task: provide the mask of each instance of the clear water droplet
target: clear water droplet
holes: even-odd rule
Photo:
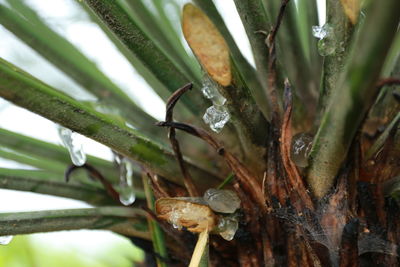
[[[219,133],[223,128],[230,118],[230,116],[226,108],[222,106],[210,106],[206,111],[203,117],[204,122],[209,125],[211,129],[215,132]]]
[[[217,231],[218,231],[221,237],[228,241],[234,240],[233,239],[237,230],[239,226],[236,216],[226,216],[228,217],[223,217],[221,218],[217,227]]]
[[[294,163],[299,167],[307,167],[308,165],[308,156],[310,152],[312,146],[313,136],[307,133],[300,133],[295,135],[292,139],[291,148],[291,158]]]
[[[203,78],[202,86],[202,92],[205,97],[211,100],[214,105],[221,106],[225,104],[226,100],[219,92],[217,88],[217,86],[211,79],[206,76],[206,77]]]
[[[226,213],[232,213],[236,211],[236,210],[240,208],[240,200],[236,193],[230,190],[221,190],[213,188],[209,189],[205,192],[203,197],[204,199],[211,209],[217,212]]]
[[[68,150],[72,161],[74,165],[79,166],[83,166],[86,162],[86,155],[83,149],[83,145],[82,143],[81,136],[67,128],[60,126],[58,128],[58,132],[61,140],[64,145]]]
[[[121,156],[117,156],[116,158],[120,158],[115,162],[119,162],[120,172],[120,180],[119,197],[120,201],[123,205],[128,206],[134,203],[136,199],[136,197],[133,184],[133,166],[130,160],[126,158]]]
[[[0,236],[0,245],[7,245],[12,241],[13,237],[14,236],[9,235],[7,236]]]

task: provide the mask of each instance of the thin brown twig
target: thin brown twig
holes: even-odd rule
[[[302,203],[303,208],[305,207],[313,211],[313,204],[311,199],[307,191],[303,181],[298,171],[296,166],[293,162],[290,157],[290,151],[292,135],[291,126],[292,104],[292,95],[290,86],[288,82],[289,81],[285,81],[285,101],[284,105],[285,111],[281,129],[280,146],[281,153],[282,157],[282,162],[284,167],[287,174],[288,180],[291,186],[291,190],[296,193],[297,193]]]
[[[84,169],[90,174],[90,177],[101,182],[107,193],[113,199],[119,203],[120,203],[119,194],[113,187],[113,186],[110,182],[106,180],[102,174],[92,166],[88,164],[83,164],[85,165],[79,166],[71,165],[66,169],[64,177],[66,182],[69,182],[71,175],[75,170],[83,168]]]
[[[282,0],[280,8],[276,22],[275,26],[273,28],[270,33],[268,37],[269,46],[272,47],[270,46],[274,45],[275,39],[279,29],[282,22],[286,7],[290,0]]]
[[[224,149],[224,147],[209,134],[204,130],[200,128],[187,124],[183,123],[171,122],[160,122],[155,125],[163,127],[172,127],[186,132],[197,137],[198,137],[206,142],[216,150],[218,154],[222,156],[225,160],[228,165],[235,174],[241,186],[259,206],[261,210],[265,211],[266,207],[265,199],[262,192],[261,187],[254,174],[249,170],[232,154]]]
[[[176,138],[176,133],[174,128],[170,126],[168,136],[170,141],[174,152],[179,164],[183,177],[184,184],[188,192],[191,197],[196,197],[200,195],[194,184],[192,177],[185,164],[183,158],[178,141]],[[192,88],[192,82],[184,86],[173,93],[170,97],[167,102],[166,109],[166,116],[165,118],[166,122],[173,122],[173,110],[176,104],[180,98],[184,93]]]
[[[379,89],[380,88],[384,86],[396,85],[400,85],[400,79],[391,77],[387,77],[389,78],[383,78],[378,81],[376,85]]]
[[[277,77],[276,68],[276,57],[275,40],[279,29],[282,22],[285,11],[289,0],[282,0],[281,5],[277,19],[275,25],[269,34],[267,38],[267,44],[269,49],[268,76],[268,84],[267,93],[271,107],[272,111],[272,120],[274,125],[279,125],[281,111],[278,100],[277,92],[276,75]]]
[[[157,174],[155,174],[147,170],[146,169],[146,174],[149,179],[150,179],[153,189],[154,192],[157,196],[157,198],[166,197],[170,197],[170,196],[166,190],[162,187],[158,179],[158,178]]]

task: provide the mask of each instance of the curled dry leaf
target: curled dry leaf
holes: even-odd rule
[[[198,8],[191,3],[185,5],[183,10],[182,27],[184,36],[192,50],[204,68],[212,78],[216,82],[223,86],[227,86],[231,84],[232,76],[231,71],[229,49],[223,37],[208,17]]]
[[[157,216],[161,219],[165,220],[174,225],[174,227],[179,228],[185,227],[188,231],[198,233],[205,231],[207,229],[213,229],[217,222],[216,216],[208,206],[200,204],[194,203],[184,200],[172,198],[161,198],[156,201],[155,205]]]
[[[341,3],[344,11],[346,15],[349,19],[353,25],[355,25],[357,21],[360,10],[360,1],[358,0],[341,0]]]

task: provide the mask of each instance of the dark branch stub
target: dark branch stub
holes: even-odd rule
[[[282,112],[279,103],[277,94],[277,90],[276,77],[277,76],[276,69],[276,57],[275,40],[279,29],[282,22],[285,11],[289,0],[282,0],[281,5],[275,26],[272,29],[268,36],[267,35],[266,43],[269,49],[268,66],[268,84],[267,95],[270,100],[270,104],[272,109],[272,124],[279,125],[280,117]]]
[[[191,197],[195,197],[199,196],[198,190],[196,188],[193,182],[193,180],[183,160],[183,158],[178,141],[176,138],[175,128],[171,127],[169,129],[168,137],[171,143],[174,152],[179,164],[179,166],[183,175],[184,184],[188,192]],[[173,122],[173,110],[176,104],[182,95],[187,91],[192,89],[192,82],[184,86],[173,93],[167,102],[166,109],[166,119],[165,117],[166,122]]]
[[[107,193],[110,197],[119,203],[120,203],[119,193],[115,190],[112,184],[106,180],[102,174],[92,166],[88,164],[83,164],[85,165],[79,166],[71,165],[66,169],[64,177],[66,182],[69,182],[70,178],[70,177],[75,170],[80,169],[84,169],[89,173],[89,177],[93,180],[97,180],[101,182]]]

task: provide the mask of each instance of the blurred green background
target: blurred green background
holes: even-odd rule
[[[96,257],[91,257],[84,253],[79,253],[78,249],[61,249],[42,244],[36,240],[29,236],[15,236],[11,243],[5,246],[0,246],[0,267],[72,267],[131,267],[133,262],[140,263],[143,258],[143,253],[140,249],[136,248],[132,245],[130,246],[122,242],[118,244],[113,243],[113,246],[108,248],[106,247],[102,253],[96,253]]]

